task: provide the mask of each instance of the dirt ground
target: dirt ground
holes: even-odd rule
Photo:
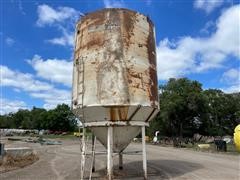
[[[0,174],[5,172],[15,170],[15,169],[22,168],[29,165],[34,163],[35,162],[39,159],[37,155],[33,154],[31,154],[27,155],[18,157],[14,157],[9,155],[5,155],[3,160],[0,160]]]
[[[195,179],[208,180],[212,180],[216,179],[221,180],[240,180],[240,155],[232,155],[221,153],[216,153],[200,152],[184,149],[178,149],[170,147],[163,147],[155,145],[147,145],[148,173],[148,179],[171,179],[190,180]],[[5,145],[8,147],[12,147],[21,146],[34,148],[38,153],[40,159],[33,164],[23,168],[0,174],[0,180],[51,180],[55,179],[62,180],[66,179],[73,180],[79,179],[80,175],[80,148],[78,139],[64,139],[62,145],[41,145],[37,143],[16,142]],[[134,155],[124,155],[123,157],[124,165],[123,170],[118,170],[118,157],[114,156],[114,179],[143,179],[142,162],[142,157],[140,154]],[[96,171],[93,175],[93,179],[106,179],[106,154],[96,155]],[[141,150],[141,143],[131,143],[125,151],[134,151]],[[90,159],[88,158],[87,162],[88,166],[86,169],[86,179],[89,173],[89,165]],[[104,150],[104,147],[98,143],[96,149],[100,151]]]

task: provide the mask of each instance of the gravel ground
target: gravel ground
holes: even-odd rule
[[[194,179],[211,180],[240,180],[240,156],[221,153],[216,153],[200,152],[184,149],[178,149],[170,147],[164,147],[153,145],[147,145],[148,171],[148,179],[179,179],[190,180]],[[41,145],[37,143],[16,142],[6,145],[12,147],[21,146],[34,148],[38,153],[40,159],[32,165],[19,169],[13,171],[0,174],[0,180],[52,180],[56,179],[61,180],[67,179],[72,180],[77,180],[80,176],[80,153],[79,151],[80,147],[77,139],[70,140],[64,140],[62,145]],[[143,179],[142,164],[141,154],[135,155],[124,155],[123,159],[124,163],[124,169],[120,171],[118,168],[118,157],[114,156],[114,179]],[[93,179],[106,179],[106,154],[96,155],[96,171],[93,175]],[[141,150],[141,143],[131,143],[125,151],[132,151]],[[89,175],[89,163],[91,159],[87,158],[86,177]],[[104,147],[98,143],[96,147],[98,151],[104,150]]]

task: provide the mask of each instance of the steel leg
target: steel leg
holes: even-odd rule
[[[85,134],[85,128],[83,128],[82,143],[81,159],[81,175],[80,179],[83,180],[84,179],[84,175],[85,161],[86,149]]]
[[[111,126],[109,126],[108,129],[107,145],[107,171],[108,179],[111,180],[112,180],[113,170],[113,163],[112,154],[113,150],[112,152],[113,144],[113,127]]]
[[[142,126],[142,148],[143,162],[143,167],[144,175],[144,179],[147,179],[147,164],[146,151],[145,136],[145,126]]]
[[[92,147],[93,157],[92,168],[92,172],[95,172],[95,155],[96,141],[96,136],[93,135],[92,140]]]
[[[120,151],[119,156],[119,169],[122,170],[123,168],[123,155]]]
[[[92,158],[90,170],[89,180],[91,180],[92,176],[92,172],[95,172],[95,154],[96,140],[96,136],[92,135]]]

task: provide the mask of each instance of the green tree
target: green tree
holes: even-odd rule
[[[182,78],[178,79],[170,79],[167,84],[160,87],[160,113],[154,121],[150,125],[150,129],[156,130],[160,130],[160,133],[165,135],[172,136],[191,136],[198,131],[202,123],[202,119],[206,117],[206,106],[205,99],[201,92],[202,92],[201,84],[196,81],[192,81],[186,78]]]
[[[13,128],[15,125],[15,123],[12,117],[13,117],[13,113],[11,113],[4,115],[0,115],[0,128]]]
[[[38,129],[39,130],[44,128],[42,126],[46,116],[43,115],[46,114],[47,111],[45,109],[33,107],[33,110],[32,108],[31,112],[32,128],[34,129]]]
[[[40,108],[33,107],[32,111],[28,110],[21,110],[21,108],[18,112],[14,113],[10,113],[5,115],[1,115],[0,118],[0,128],[14,128],[35,129],[44,129],[68,131],[72,131],[75,127],[76,123],[75,121],[75,117],[71,111],[69,106],[65,104],[61,104],[63,105],[59,105],[54,109],[48,111],[44,109]]]
[[[14,122],[14,128],[30,128],[32,127],[32,123],[30,115],[30,111],[29,110],[21,109],[19,111],[15,113],[12,117]]]
[[[238,124],[237,120],[239,119],[240,105],[240,100],[239,93],[233,94],[226,94],[220,90],[214,89],[204,90],[204,95],[206,96],[206,100],[208,105],[208,114],[209,112],[208,124],[206,128],[210,135],[217,135],[222,136],[227,134],[230,135],[233,133],[234,127]]]
[[[72,112],[71,111],[69,106],[65,104],[61,104],[63,105],[58,105],[55,109],[51,110],[49,110],[46,117],[47,123],[46,123],[48,128],[51,130],[63,130],[61,131],[73,130],[73,129],[75,125],[74,116]]]

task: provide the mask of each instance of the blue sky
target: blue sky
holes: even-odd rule
[[[240,88],[239,70],[240,56],[240,6],[238,1],[232,0],[181,0],[177,1],[171,0],[122,0],[114,1],[110,0],[46,1],[2,0],[0,6],[0,34],[1,44],[0,49],[1,95],[0,114],[17,111],[20,108],[43,107],[49,109],[53,108],[59,103],[65,103],[70,104],[71,100],[72,61],[73,49],[73,41],[74,27],[81,14],[94,11],[101,8],[122,7],[138,11],[150,17],[155,24],[156,34],[158,75],[159,83],[164,83],[170,78],[188,77],[193,80],[197,80],[202,83],[204,89],[213,88],[218,88],[228,93],[235,92],[239,92]]]

